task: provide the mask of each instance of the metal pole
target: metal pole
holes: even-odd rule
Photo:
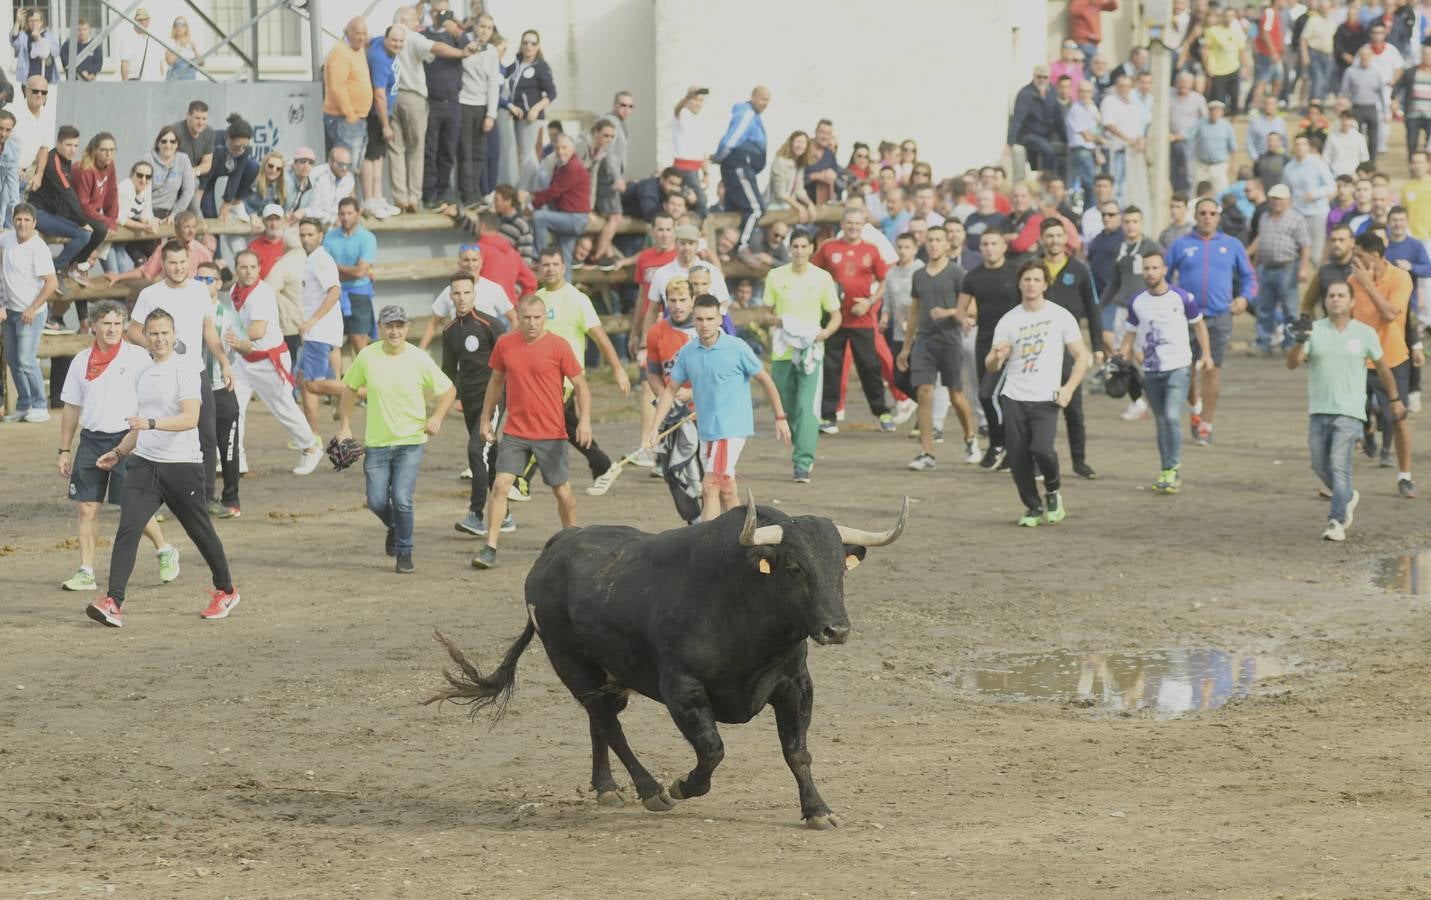
[[[84,60],[101,47],[106,37],[123,21],[134,22],[128,16],[139,8],[145,0],[133,0],[127,8],[121,12],[111,3],[106,0],[101,0],[103,6],[119,14],[95,36],[89,46],[81,53],[75,61],[75,65]]]
[[[69,48],[69,62],[66,75],[68,81],[74,81],[76,77],[77,55],[78,48],[77,39],[79,4],[76,0],[65,0],[69,17],[69,34],[68,38]]]
[[[115,11],[118,17],[133,24],[137,27],[148,37],[156,42],[160,46],[167,51],[175,53],[176,56],[182,56],[178,49],[156,35],[151,31],[130,18],[128,12],[120,12],[116,10],[111,6],[110,8]],[[217,79],[201,67],[197,67],[197,71],[206,78],[215,84],[219,83]],[[87,50],[95,48],[100,44],[100,39],[96,38]],[[138,0],[130,9],[137,9],[142,0]],[[83,55],[88,56],[88,51]],[[215,31],[220,31],[216,27]]]
[[[250,35],[250,51],[252,58],[252,80],[255,84],[260,80],[259,65],[259,34],[257,22],[258,18],[258,0],[248,0],[248,9],[250,17],[249,31]]]
[[[238,40],[244,30],[253,26],[256,32],[256,23],[266,16],[288,5],[289,0],[274,0],[264,10],[260,11],[234,29],[232,34],[223,37],[223,39],[200,55],[196,61],[200,65],[207,59],[218,51]],[[256,58],[256,48],[253,52]]]
[[[195,4],[194,0],[184,0],[186,6],[210,28],[217,34],[224,35],[223,31],[204,10]],[[237,44],[233,44],[234,51],[242,63],[250,67],[254,65],[253,60],[249,59],[247,55],[240,50]],[[217,83],[216,79],[211,79]]]
[[[1161,27],[1152,27],[1150,31],[1151,74],[1153,83],[1153,103],[1152,120],[1149,131],[1151,209],[1144,218],[1154,226],[1146,233],[1158,234],[1169,224],[1171,187],[1170,178],[1170,113],[1171,71],[1174,51],[1164,47],[1160,39]]]
[[[312,80],[316,82],[321,82],[323,77],[322,72],[323,59],[322,50],[322,31],[321,6],[320,0],[308,0],[306,11],[309,22],[309,26]]]

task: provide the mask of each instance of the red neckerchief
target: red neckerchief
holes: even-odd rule
[[[86,381],[93,381],[99,378],[119,353],[122,341],[115,343],[110,350],[105,351],[97,339],[92,346],[85,375]]]
[[[235,311],[241,311],[248,297],[258,285],[257,281],[252,285],[245,287],[235,283],[231,291],[231,297]]]

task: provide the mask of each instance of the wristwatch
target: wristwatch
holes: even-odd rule
[[[157,430],[156,421],[154,418],[148,418],[148,430]]]

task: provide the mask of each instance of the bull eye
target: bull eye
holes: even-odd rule
[[[797,563],[787,563],[784,568],[789,573],[793,575],[799,575],[803,573],[803,571]]]

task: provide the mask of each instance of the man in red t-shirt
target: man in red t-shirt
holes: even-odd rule
[[[1249,108],[1256,107],[1264,93],[1274,97],[1279,96],[1285,76],[1283,28],[1278,3],[1265,3],[1259,18],[1257,34],[1253,42],[1254,70],[1254,81]]]
[[[637,297],[628,336],[628,349],[635,354],[638,365],[644,365],[646,353],[644,329],[647,315],[651,277],[657,270],[676,259],[677,253],[674,235],[675,221],[668,213],[658,212],[653,216],[651,228],[652,246],[641,251],[635,258],[633,280],[637,288]],[[642,434],[648,433],[653,423],[655,397],[660,393],[652,394],[648,385],[643,387],[640,407],[642,412]],[[654,464],[654,455],[642,447],[634,461],[638,465],[648,466]]]
[[[583,448],[591,443],[590,395],[581,364],[566,339],[546,332],[546,305],[537,295],[523,297],[518,306],[518,330],[501,336],[494,346],[489,361],[492,372],[480,419],[483,441],[495,442],[494,407],[506,391],[506,416],[496,458],[497,474],[488,499],[486,544],[472,561],[475,568],[488,569],[495,565],[499,528],[495,526],[506,517],[509,490],[525,470],[529,455],[534,457],[545,482],[553,489],[562,528],[575,526],[575,499],[570,487],[564,397],[564,378],[573,385],[578,418],[574,441]]]
[[[259,278],[265,279],[279,260],[288,250],[284,237],[286,215],[282,207],[277,204],[268,204],[262,211],[264,232],[249,242],[248,249],[257,256],[259,263]]]
[[[839,400],[844,358],[848,346],[872,413],[878,417],[882,431],[893,432],[895,426],[885,394],[876,337],[876,328],[883,284],[888,268],[877,247],[860,239],[864,223],[864,211],[857,207],[849,207],[844,212],[840,235],[821,244],[810,262],[829,272],[840,287],[842,296],[842,325],[827,339],[825,350],[821,432],[828,434],[838,433],[835,416]]]

